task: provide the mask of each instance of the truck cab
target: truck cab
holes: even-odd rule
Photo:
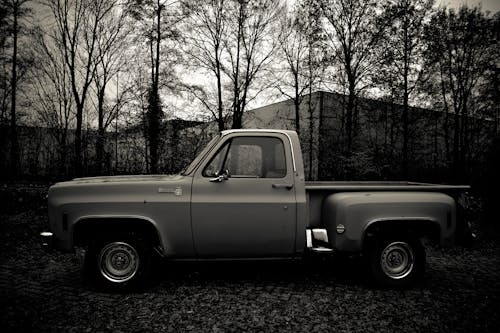
[[[193,178],[191,204],[191,214],[193,233],[193,240],[197,256],[202,257],[271,257],[292,256],[304,250],[304,244],[296,243],[297,221],[305,219],[305,198],[298,202],[296,193],[304,193],[304,181],[297,169],[293,145],[299,145],[295,134],[284,131],[233,131],[223,133],[222,138],[190,174]],[[297,211],[302,209],[302,216],[298,218]]]

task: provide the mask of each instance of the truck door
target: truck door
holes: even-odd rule
[[[293,171],[291,167],[291,148],[285,135],[278,133],[266,133],[246,134],[227,135],[195,172],[192,190],[192,226],[195,248],[199,257],[251,257],[286,256],[295,253],[296,203]]]

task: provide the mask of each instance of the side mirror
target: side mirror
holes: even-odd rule
[[[229,176],[229,172],[226,168],[221,174],[214,178],[212,178],[211,177],[210,182],[221,182],[227,180],[228,180]]]

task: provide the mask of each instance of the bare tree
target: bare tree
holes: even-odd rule
[[[157,173],[159,160],[161,139],[160,132],[164,115],[160,92],[163,86],[167,86],[171,91],[175,83],[175,68],[171,66],[177,55],[172,42],[178,38],[179,33],[177,30],[179,22],[184,18],[179,11],[179,5],[178,1],[170,1],[151,0],[147,1],[137,0],[130,0],[127,4],[127,10],[129,15],[135,19],[140,26],[137,36],[144,40],[141,42],[146,44],[148,52],[150,78],[150,82],[147,88],[147,102],[148,107],[145,120],[149,149],[149,171],[152,173]]]
[[[33,36],[33,47],[35,56],[37,60],[32,67],[30,77],[32,93],[28,97],[32,99],[32,107],[38,119],[43,126],[47,126],[57,143],[58,157],[58,171],[61,176],[67,174],[68,135],[69,129],[74,120],[74,114],[73,110],[74,104],[69,72],[68,68],[65,64],[64,52],[50,36],[42,31],[38,30]]]
[[[227,24],[228,38],[223,42],[227,55],[223,68],[225,73],[229,77],[232,94],[232,128],[241,128],[245,109],[249,101],[256,97],[265,87],[262,87],[252,94],[252,85],[264,68],[268,66],[277,47],[273,34],[273,29],[277,20],[277,15],[283,8],[280,2],[269,0],[231,0],[228,4],[228,15],[230,19]]]
[[[288,8],[280,15],[279,26],[278,49],[275,56],[276,60],[273,70],[274,88],[282,95],[293,101],[294,107],[294,122],[295,130],[301,137],[304,149],[307,154],[306,162],[309,180],[313,178],[313,167],[315,136],[315,118],[312,94],[314,90],[318,88],[324,72],[323,59],[323,50],[321,46],[321,23],[317,3],[310,0],[304,0],[296,3],[292,8]],[[301,105],[307,100],[307,105]]]
[[[295,112],[295,131],[300,134],[301,128],[300,106],[308,88],[311,82],[307,74],[308,69],[307,65],[310,45],[307,31],[303,31],[306,27],[300,20],[299,8],[297,7],[290,11],[284,11],[280,19],[279,51],[278,55],[283,61],[281,65],[282,69],[278,72],[280,76],[277,81],[275,86],[281,95],[285,96],[293,101]]]
[[[17,128],[17,104],[18,82],[19,78],[18,73],[19,60],[18,53],[18,41],[22,26],[19,21],[29,11],[26,7],[28,0],[10,0],[4,4],[10,16],[11,21],[10,28],[10,36],[12,40],[11,72],[10,83],[10,95],[11,99],[10,106],[10,169],[11,175],[16,176],[19,172],[19,148]]]
[[[441,95],[446,114],[450,109],[453,114],[453,168],[456,182],[462,179],[468,172],[473,152],[471,148],[472,133],[470,123],[476,115],[477,102],[475,96],[486,72],[497,59],[495,51],[498,46],[495,38],[492,19],[478,8],[461,7],[458,11],[441,9],[433,15],[426,36],[429,46],[428,60],[436,66],[437,71],[436,80],[441,89]]]
[[[223,40],[227,38],[226,29],[227,19],[228,21],[226,6],[229,0],[213,0],[200,2],[195,0],[184,1],[184,9],[186,10],[188,17],[185,28],[187,33],[184,38],[188,42],[184,50],[188,55],[189,67],[200,68],[214,76],[216,89],[216,103],[213,105],[207,95],[207,91],[208,87],[196,84],[189,84],[188,88],[193,95],[207,108],[217,122],[219,131],[225,130],[225,121],[223,91],[223,55],[224,49]]]
[[[123,55],[125,50],[125,39],[128,32],[125,26],[125,14],[118,6],[118,1],[110,1],[108,4],[116,9],[108,12],[102,19],[98,26],[95,58],[96,70],[94,77],[95,90],[96,90],[98,124],[96,146],[96,172],[99,174],[103,172],[105,136],[105,132],[110,125],[112,121],[116,116],[119,105],[118,101],[112,106],[107,105],[106,100],[106,96],[110,81],[117,75],[124,65],[125,59]]]
[[[73,96],[76,109],[75,154],[75,171],[77,175],[83,174],[82,163],[82,133],[83,115],[86,101],[88,97],[90,88],[96,72],[95,54],[96,54],[99,26],[103,19],[113,8],[113,3],[103,0],[49,0],[44,3],[50,10],[53,16],[55,23],[55,28],[54,37],[64,52],[64,57],[65,63],[68,68]]]
[[[159,79],[160,63],[161,59],[160,50],[161,41],[162,37],[161,32],[161,16],[164,6],[157,0],[154,10],[156,14],[156,19],[153,20],[154,26],[149,42],[151,61],[151,85],[148,97],[148,134],[150,153],[150,173],[158,173],[159,148],[160,140],[160,128],[162,112],[161,102],[159,92]]]
[[[7,117],[8,101],[10,94],[9,72],[8,68],[10,60],[10,55],[8,55],[8,47],[9,25],[8,23],[9,19],[9,9],[7,1],[2,1],[0,4],[0,64],[0,88],[1,92],[0,109],[0,121],[2,124],[7,121]]]
[[[321,18],[318,4],[313,0],[306,0],[300,4],[301,29],[307,38],[307,73],[308,103],[309,127],[308,129],[309,135],[308,141],[309,145],[308,150],[309,170],[308,179],[313,180],[313,151],[318,147],[314,140],[314,108],[312,102],[312,96],[314,88],[319,86],[324,78],[325,62],[324,56],[325,52],[322,46],[321,40],[323,39],[321,25]],[[318,131],[317,135],[319,139],[320,134]],[[318,117],[318,123],[322,120]],[[318,124],[318,130],[322,125]],[[324,98],[322,94],[320,98]]]
[[[215,88],[211,89],[210,84],[186,84],[186,87],[211,114],[213,118],[217,120],[219,131],[226,127],[226,114],[229,109],[232,120],[232,128],[241,128],[243,115],[248,103],[252,100],[268,86],[261,81],[258,88],[255,83],[270,64],[277,47],[276,34],[273,29],[277,26],[278,14],[283,8],[282,3],[269,0],[215,0],[204,2],[186,0],[183,7],[190,16],[185,26],[187,31],[185,52],[189,55],[190,67],[206,72],[212,75]]]
[[[382,80],[395,89],[402,98],[403,109],[402,114],[403,135],[402,156],[402,174],[404,178],[408,178],[408,145],[410,134],[409,128],[410,124],[409,117],[409,102],[410,96],[422,82],[425,78],[427,70],[423,63],[423,54],[425,47],[424,33],[425,21],[431,10],[434,0],[395,0],[385,3],[384,14],[379,23],[386,32],[383,42],[383,66],[381,72]]]
[[[325,30],[333,66],[339,69],[337,80],[340,84],[341,89],[347,93],[348,98],[344,121],[346,141],[346,155],[350,154],[356,132],[357,122],[357,114],[356,99],[360,92],[371,86],[370,77],[379,60],[379,54],[377,49],[383,36],[383,30],[381,26],[376,24],[381,11],[380,4],[377,0],[322,0],[321,5],[322,13],[326,19]]]
[[[493,131],[493,135],[500,135],[500,63],[497,61],[491,61],[487,67],[485,74],[479,85],[479,93],[478,98],[479,108],[479,112],[489,118],[494,120]],[[492,39],[492,46],[497,45],[497,47],[492,47],[491,52],[491,59],[500,59],[500,49],[498,45],[500,38],[500,10],[493,15],[491,28],[493,32]]]

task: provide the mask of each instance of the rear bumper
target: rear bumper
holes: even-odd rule
[[[53,245],[54,240],[54,236],[52,232],[45,231],[40,233],[40,239],[39,237],[40,244],[43,250],[48,251],[49,251],[53,248],[54,244]]]

